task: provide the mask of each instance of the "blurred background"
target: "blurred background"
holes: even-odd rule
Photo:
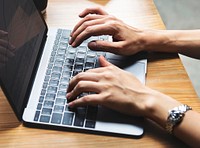
[[[200,29],[200,0],[154,0],[154,2],[160,14],[167,29],[171,30],[174,29]],[[191,58],[181,55],[179,55],[184,66],[190,78],[196,92],[199,97],[200,97],[200,60],[195,59]]]

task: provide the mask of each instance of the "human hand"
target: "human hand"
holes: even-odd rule
[[[14,48],[10,43],[9,44],[7,40],[8,34],[7,32],[0,30],[0,67],[4,65],[8,60],[8,58],[12,57],[13,55],[14,57],[13,49],[14,51]]]
[[[151,89],[148,88],[141,83],[135,76],[128,72],[124,71],[113,65],[107,61],[101,56],[99,60],[102,67],[96,69],[92,69],[85,72],[79,74],[72,78],[69,85],[67,96],[68,101],[72,101],[69,103],[69,107],[73,108],[75,107],[89,105],[96,105],[98,104],[103,106],[120,112],[125,114],[141,116],[145,116],[145,103],[147,100],[147,96],[151,93]],[[96,92],[86,96],[76,99],[78,95],[84,92]]]
[[[144,49],[144,42],[142,37],[143,35],[143,31],[136,28],[130,26],[124,23],[120,20],[113,16],[109,15],[108,14],[108,13],[103,10],[99,8],[88,8],[90,9],[85,9],[79,16],[83,18],[74,28],[71,34],[71,38],[70,43],[73,47],[79,46],[82,42],[92,36],[107,35],[108,35],[112,36],[113,42],[105,41],[93,41],[88,44],[88,47],[93,50],[98,50],[110,52],[117,54],[125,55],[129,55],[134,54]],[[90,14],[95,14],[93,15],[88,15]]]

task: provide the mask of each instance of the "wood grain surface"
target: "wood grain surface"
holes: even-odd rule
[[[2,91],[0,91],[0,147],[21,147],[25,148],[30,147],[46,147],[50,148],[57,147],[87,147],[104,147],[102,148],[111,147],[121,148],[126,147],[154,147],[158,148],[171,147],[188,147],[176,138],[165,133],[165,131],[149,120],[145,120],[144,124],[145,128],[145,133],[141,138],[113,136],[66,131],[52,130],[32,128],[26,127],[18,121],[13,112]],[[49,27],[55,27],[68,28],[72,29],[75,24],[79,21],[78,15],[84,8],[91,7],[102,7],[111,14],[121,19],[128,24],[137,27],[143,28],[166,29],[152,0],[49,0],[47,11],[44,17]],[[200,111],[200,103],[182,64],[177,54],[149,53],[148,58],[147,80],[146,85],[173,97],[182,102],[192,106],[195,110]]]

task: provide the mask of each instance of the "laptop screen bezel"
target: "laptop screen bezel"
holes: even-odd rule
[[[29,83],[28,81],[28,86],[26,91],[25,96],[23,99],[23,103],[21,108],[18,110],[15,105],[12,101],[11,96],[10,97],[9,92],[4,85],[3,81],[0,78],[0,86],[6,97],[13,110],[19,121],[22,121],[22,117],[23,113],[28,101],[33,84],[37,71],[37,69],[39,65],[41,57],[41,56],[43,52],[47,37],[48,28],[46,23],[44,19],[44,17],[37,9],[34,3],[33,2],[29,2],[37,11],[41,19],[45,29],[44,30],[44,31],[41,43],[39,47],[35,62],[33,68],[32,73],[30,79]]]

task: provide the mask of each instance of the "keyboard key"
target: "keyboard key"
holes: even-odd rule
[[[58,105],[65,105],[66,99],[61,98],[57,98],[55,104]]]
[[[54,64],[55,66],[62,67],[64,63],[64,60],[57,59]]]
[[[47,89],[47,92],[50,93],[56,93],[57,91],[57,87],[51,86],[50,85]]]
[[[71,32],[70,30],[64,29],[63,28],[62,34],[63,36],[68,37],[70,36]]]
[[[34,121],[38,121],[40,113],[40,111],[36,111],[34,119]]]
[[[85,115],[81,114],[76,114],[75,117],[74,126],[83,127],[85,118]]]
[[[54,103],[53,101],[45,101],[44,103],[44,107],[51,108],[53,107]]]
[[[66,71],[72,71],[73,67],[72,65],[64,65],[63,69]]]
[[[87,47],[85,46],[79,46],[78,48],[77,46],[77,51],[80,53],[84,53],[84,55],[87,51]]]
[[[49,86],[47,89],[48,94],[50,92],[52,92],[53,94],[57,92],[57,87],[55,86]]]
[[[54,64],[49,63],[48,65],[48,69],[52,69],[53,65]]]
[[[96,57],[96,52],[91,50],[90,49],[87,53],[87,57],[91,57],[92,58]]]
[[[86,112],[86,107],[77,107],[76,110],[76,114],[80,114],[85,116]]]
[[[75,62],[78,63],[82,63],[83,64],[85,59],[80,57],[76,57],[76,58]]]
[[[57,73],[52,73],[51,77],[55,79],[60,79],[61,74]]]
[[[41,110],[42,106],[42,104],[40,103],[38,103],[37,108],[37,110]]]
[[[46,75],[50,75],[51,74],[51,70],[47,69],[46,74]]]
[[[75,64],[74,69],[77,71],[82,71],[84,66],[83,64]]]
[[[83,71],[75,70],[73,72],[73,76],[77,75],[79,73]]]
[[[52,86],[58,86],[59,82],[58,80],[50,80],[49,85]]]
[[[70,77],[72,73],[73,72],[69,71],[64,70],[62,74],[63,77]]]
[[[69,53],[68,53],[66,58],[69,59],[75,59],[76,54],[75,53],[74,51],[73,53],[69,51]]]
[[[65,55],[59,54],[57,54],[56,57],[56,59],[59,59],[64,60],[65,59]]]
[[[43,85],[43,89],[46,89],[48,85],[48,82],[44,82]]]
[[[64,49],[66,52],[66,50],[68,46],[68,43],[67,45],[66,40],[68,40],[68,38],[64,38],[66,39],[61,41],[63,42],[60,42],[59,49]],[[58,49],[58,54],[65,54],[65,51],[64,53],[60,52],[59,51]]]
[[[58,91],[57,96],[58,98],[62,98],[66,99],[66,91]]]
[[[50,61],[50,63],[54,63],[55,58],[54,57],[50,57],[49,63]]]
[[[74,59],[72,59],[68,58],[67,60],[66,58],[65,64],[68,65],[73,65],[74,61]]]
[[[86,120],[85,127],[90,128],[95,128],[95,126],[96,122],[91,120]]]
[[[52,72],[55,72],[60,73],[62,71],[62,67],[54,66],[52,70]]]
[[[41,90],[41,95],[44,96],[46,92],[46,90],[44,89]]]
[[[66,84],[60,84],[59,87],[60,92],[61,90],[66,91],[68,87],[69,84],[68,83]]]
[[[69,82],[70,78],[68,77],[65,77],[61,78],[61,79],[60,83],[63,84],[67,84]]]
[[[86,119],[91,120],[96,120],[97,113],[98,109],[97,107],[89,106],[88,105],[87,116],[86,114]]]
[[[62,114],[58,113],[53,113],[51,121],[51,123],[60,124],[62,119]]]
[[[64,109],[64,106],[55,105],[54,108],[54,112],[58,112],[62,113]]]
[[[44,96],[40,96],[39,101],[41,104],[44,100]]]
[[[44,99],[48,100],[52,100],[51,101],[55,100],[55,96],[57,96],[55,94],[47,93],[46,98]]]
[[[40,120],[38,121],[42,122],[49,123],[50,119],[50,116],[41,115]]]
[[[52,111],[52,109],[48,108],[43,108],[42,110],[42,114],[49,115],[51,115]]]
[[[53,47],[53,51],[57,51],[58,47],[59,46],[55,45]]]
[[[63,35],[60,39],[60,42],[63,43],[69,43],[69,37],[63,37]],[[65,48],[68,47],[67,45]]]
[[[74,114],[75,113],[65,112],[64,115],[62,124],[65,125],[72,125]]]
[[[85,69],[90,69],[94,68],[94,63],[86,62],[85,65]]]
[[[95,63],[96,59],[96,56],[94,57],[87,56],[86,61],[88,63]]]

